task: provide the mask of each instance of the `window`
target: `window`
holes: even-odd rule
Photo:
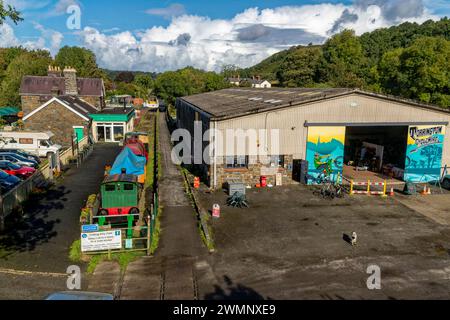
[[[127,191],[133,191],[134,189],[134,185],[132,184],[124,184],[124,190]]]
[[[239,156],[233,157],[235,156],[228,156],[230,157],[226,157],[226,168],[231,168],[229,169],[238,168],[248,168],[248,156]]]
[[[19,144],[32,145],[34,142],[35,141],[31,138],[20,138],[19,140]]]
[[[270,166],[273,167],[283,168],[285,164],[285,157],[282,155],[278,156],[271,156],[270,159]]]
[[[49,144],[47,140],[40,140],[40,146],[43,147],[49,147]]]
[[[6,163],[1,163],[0,165],[0,169],[4,170],[9,168],[8,167]]]
[[[123,140],[124,136],[124,129],[122,125],[120,126],[114,126],[113,130],[114,132],[114,139],[115,141],[119,141]]]
[[[105,191],[110,192],[112,192],[116,190],[115,185],[106,185],[105,187]]]

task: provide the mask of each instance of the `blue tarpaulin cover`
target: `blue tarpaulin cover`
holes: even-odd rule
[[[145,157],[141,157],[134,154],[130,148],[125,147],[116,159],[114,163],[110,172],[110,175],[122,174],[122,169],[126,169],[126,174],[134,175],[139,176],[144,174],[145,172],[146,161]]]

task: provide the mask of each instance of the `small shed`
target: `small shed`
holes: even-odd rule
[[[19,117],[20,109],[16,107],[1,107],[0,110],[0,118],[10,124],[15,122],[19,120]]]

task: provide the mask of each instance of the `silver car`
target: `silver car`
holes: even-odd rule
[[[37,162],[29,159],[27,159],[19,155],[12,153],[8,153],[0,152],[0,161],[8,161],[21,166],[25,166],[35,168],[39,167],[38,166]]]

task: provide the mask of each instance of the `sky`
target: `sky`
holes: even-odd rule
[[[256,64],[275,53],[295,45],[321,44],[334,34],[346,28],[352,28],[358,35],[383,27],[387,27],[407,21],[421,23],[430,19],[437,20],[445,16],[450,17],[450,0],[270,0],[195,0],[183,1],[149,0],[2,0],[21,11],[24,21],[16,25],[9,21],[0,26],[0,47],[22,46],[32,49],[48,49],[54,56],[63,45],[86,47],[94,52],[100,67],[115,70],[123,70],[161,72],[190,66],[211,71],[219,71],[226,65],[248,67]]]

